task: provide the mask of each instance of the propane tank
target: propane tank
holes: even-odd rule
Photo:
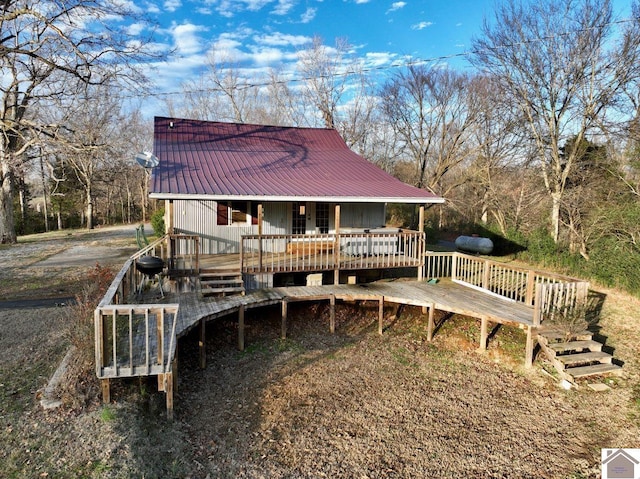
[[[490,254],[493,249],[493,242],[488,238],[472,236],[459,236],[455,241],[456,248],[464,251],[482,254]]]

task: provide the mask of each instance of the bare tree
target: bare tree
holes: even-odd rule
[[[470,128],[476,120],[477,106],[473,97],[466,94],[471,80],[467,75],[444,69],[421,66],[410,66],[385,85],[381,91],[382,107],[384,114],[395,133],[406,158],[414,163],[413,183],[418,187],[427,189],[444,197],[460,183],[451,183],[445,186],[442,180],[456,167],[469,159],[476,149],[470,140]],[[467,181],[460,176],[460,182]]]
[[[56,136],[51,146],[59,151],[59,155],[72,169],[83,189],[86,212],[86,226],[89,230],[94,227],[95,201],[97,184],[103,179],[103,175],[114,167],[124,156],[122,136],[126,134],[127,125],[121,112],[122,103],[115,90],[109,90],[104,87],[86,88],[84,97],[62,111],[64,115],[57,120],[66,126]]]
[[[2,2],[0,12],[0,62],[2,72],[0,87],[0,242],[16,242],[16,237],[12,206],[15,174],[26,160],[25,152],[45,134],[54,135],[56,126],[42,122],[32,111],[33,106],[76,93],[68,87],[77,81],[96,85],[118,76],[123,83],[138,84],[141,77],[134,63],[147,58],[144,50],[146,42],[141,39],[130,41],[123,18],[140,17],[140,12],[131,10],[133,3],[116,0],[69,0],[64,2],[39,0],[16,0]]]
[[[347,57],[349,50],[349,43],[344,39],[337,39],[334,47],[324,46],[322,38],[315,36],[309,48],[299,52],[298,70],[304,79],[304,89],[303,94],[304,100],[315,108],[313,115],[319,114],[326,128],[336,128],[337,110],[343,98],[349,79],[349,74],[353,65]]]
[[[630,36],[621,48],[613,41],[614,29],[610,0],[538,0],[524,4],[513,0],[509,0],[497,8],[494,23],[485,22],[482,37],[474,41],[474,62],[501,82],[502,86],[525,116],[531,139],[536,146],[539,170],[551,201],[551,233],[555,241],[559,240],[561,207],[569,176],[580,153],[576,147],[604,124],[608,109],[613,106],[625,83],[629,81],[628,73],[634,67],[629,62],[637,56],[639,37]],[[563,147],[568,138],[575,138],[574,146],[563,153]]]

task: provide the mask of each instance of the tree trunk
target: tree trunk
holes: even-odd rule
[[[94,226],[93,221],[93,204],[91,187],[89,185],[86,190],[87,197],[86,198],[87,203],[86,216],[86,229],[93,229]]]
[[[0,244],[12,243],[12,244],[17,242],[15,227],[13,207],[13,177],[9,166],[3,162],[0,177]]]
[[[556,192],[552,194],[552,199],[551,224],[551,234],[555,244],[557,244],[559,240],[560,222],[561,193]]]

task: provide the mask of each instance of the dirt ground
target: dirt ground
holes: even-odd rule
[[[68,400],[60,409],[44,410],[38,402],[43,387],[68,349],[68,330],[72,322],[70,306],[3,308],[2,301],[69,297],[81,288],[85,272],[96,263],[118,265],[134,248],[134,227],[25,238],[19,245],[0,249],[0,393],[0,467],[3,477],[178,478],[390,478],[420,477],[599,478],[601,448],[640,447],[640,344],[639,299],[609,290],[599,325],[615,355],[626,363],[624,377],[597,379],[611,388],[598,394],[582,384],[578,389],[562,390],[545,362],[539,358],[531,370],[523,369],[524,333],[514,328],[502,328],[495,334],[486,353],[476,352],[479,324],[467,318],[453,317],[444,322],[432,343],[426,343],[426,325],[419,309],[387,307],[385,334],[377,335],[377,304],[347,303],[337,306],[337,334],[328,332],[328,308],[326,304],[298,305],[291,310],[288,339],[281,340],[279,311],[266,308],[247,315],[246,351],[236,351],[236,318],[229,317],[207,325],[207,368],[198,369],[197,336],[187,336],[179,343],[179,376],[175,422],[166,421],[163,394],[158,392],[154,380],[115,382],[112,405],[101,405],[93,377],[81,378],[90,394],[81,401]]]

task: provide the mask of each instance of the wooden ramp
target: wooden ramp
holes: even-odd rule
[[[247,309],[276,304],[281,302],[329,300],[333,298],[337,300],[367,300],[410,305],[434,309],[464,315],[502,324],[509,324],[525,327],[532,325],[533,315],[533,307],[488,294],[448,281],[442,281],[436,284],[413,281],[397,281],[347,285],[300,286],[264,289],[241,296],[233,296],[211,299],[200,299],[195,295],[183,295],[180,300],[180,311],[178,316],[177,335],[181,336],[198,324],[202,319],[209,320],[239,311],[241,307]]]
[[[328,300],[330,304],[330,332],[335,330],[335,301],[367,300],[379,302],[379,334],[383,331],[384,302],[422,307],[427,312],[428,340],[432,338],[434,327],[434,311],[439,310],[481,319],[480,349],[486,349],[489,322],[514,325],[527,330],[526,364],[531,365],[533,350],[533,307],[445,280],[434,284],[415,281],[378,282],[354,285],[299,286],[264,289],[246,294],[204,299],[199,293],[184,293],[164,299],[175,304],[135,305],[114,305],[104,307],[96,318],[97,374],[102,381],[103,397],[107,400],[109,396],[109,380],[114,378],[158,375],[159,389],[167,393],[167,409],[170,417],[173,409],[173,396],[176,386],[176,367],[175,354],[178,339],[197,326],[200,331],[200,363],[203,368],[206,363],[205,348],[206,322],[231,314],[238,314],[238,348],[244,349],[244,310],[278,304],[282,304],[282,336],[286,336],[287,305],[291,302]]]

